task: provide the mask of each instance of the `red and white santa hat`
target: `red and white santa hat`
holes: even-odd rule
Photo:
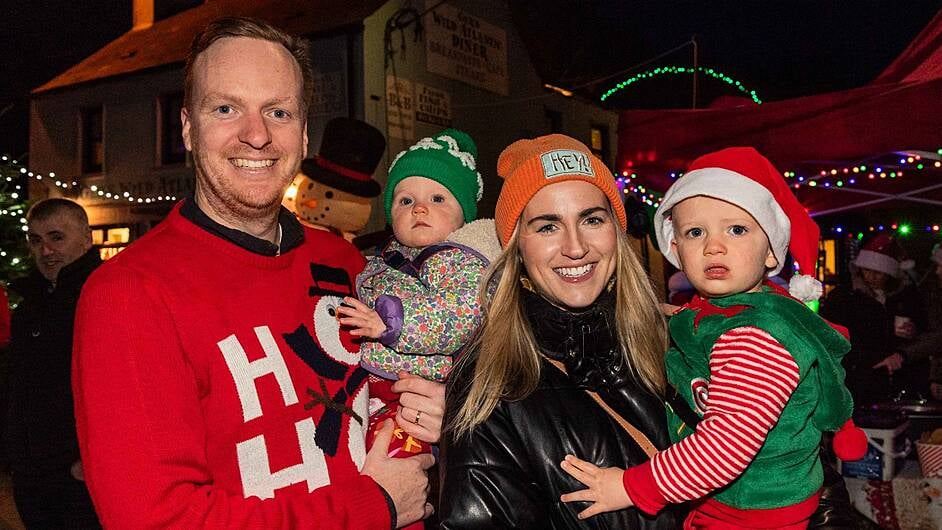
[[[892,236],[884,234],[879,234],[866,242],[853,263],[855,267],[882,272],[894,278],[899,277],[901,268],[905,259],[903,250]]]
[[[796,198],[778,170],[753,147],[732,147],[701,156],[691,163],[685,175],[675,182],[666,193],[655,215],[655,230],[659,248],[669,262],[679,267],[678,257],[669,243],[674,239],[671,209],[685,199],[697,196],[707,196],[733,204],[748,212],[757,222],[767,235],[778,264],[769,274],[779,274],[786,262],[786,254],[790,252],[799,269],[789,283],[789,294],[803,301],[817,300],[822,294],[821,284],[814,277],[818,253],[819,228]]]

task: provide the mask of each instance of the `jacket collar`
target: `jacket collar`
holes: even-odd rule
[[[57,279],[57,285],[67,285],[76,282],[81,283],[96,268],[102,263],[99,250],[93,247],[76,260],[62,268],[59,272]]]
[[[615,322],[615,293],[605,290],[593,304],[581,311],[572,311],[561,308],[551,303],[537,293],[522,288],[524,310],[541,352],[549,358],[563,362],[571,380],[579,386],[594,390],[624,386],[632,376],[625,362],[616,339]]]
[[[280,253],[284,253],[300,245],[304,240],[303,228],[295,216],[284,207],[280,207],[278,221],[281,228],[282,234],[280,247],[266,240],[260,239],[239,230],[227,227],[215,221],[199,208],[193,196],[185,198],[180,208],[180,215],[201,228],[248,251],[265,256],[275,256]]]

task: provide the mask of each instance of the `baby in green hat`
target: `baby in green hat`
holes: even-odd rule
[[[392,383],[401,377],[418,376],[442,382],[451,370],[453,358],[471,338],[481,319],[478,289],[484,270],[500,251],[492,219],[474,221],[483,188],[482,176],[476,169],[477,146],[466,133],[453,129],[446,129],[433,137],[425,138],[398,155],[390,166],[384,197],[385,214],[395,234],[378,255],[370,258],[364,270],[357,278],[358,300],[348,297],[339,309],[341,324],[352,328],[351,335],[361,337],[361,364],[370,374],[371,417],[367,440],[371,446],[375,430],[388,417],[393,419],[400,407],[397,394],[391,391]],[[429,450],[429,446],[397,430],[390,446],[390,454],[406,457]],[[421,411],[403,406],[400,417],[421,426]]]

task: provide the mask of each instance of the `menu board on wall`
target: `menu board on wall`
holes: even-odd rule
[[[442,127],[449,127],[452,121],[451,104],[451,97],[448,92],[432,87],[427,86],[420,83],[416,83],[416,107],[415,116],[417,121],[431,124]]]
[[[508,95],[508,59],[506,30],[448,4],[444,3],[439,5],[425,18],[426,40],[426,59],[428,71],[503,95]],[[426,8],[430,8],[438,4],[438,0],[426,0]]]
[[[415,136],[414,128],[415,114],[413,83],[408,79],[389,75],[386,79],[386,95],[387,129],[389,138],[397,138],[411,141]]]

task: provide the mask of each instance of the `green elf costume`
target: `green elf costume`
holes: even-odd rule
[[[853,405],[840,361],[850,346],[844,335],[801,303],[821,297],[821,284],[812,277],[795,272],[787,291],[768,281],[756,291],[709,299],[697,296],[673,315],[669,325],[673,346],[666,356],[667,378],[677,392],[667,418],[675,445],[655,455],[650,462],[625,471],[624,485],[636,507],[653,515],[668,503],[696,500],[684,528],[804,528],[817,506],[823,478],[819,449],[822,432],[836,430],[835,451],[844,460],[858,459],[866,452],[867,438],[851,421]],[[674,236],[670,212],[674,205],[694,196],[706,196],[732,203],[752,215],[767,235],[778,265],[770,274],[779,274],[789,251],[800,271],[814,271],[819,230],[772,164],[753,148],[729,148],[698,158],[666,194],[655,216],[658,245],[671,264],[680,265],[671,242]]]

